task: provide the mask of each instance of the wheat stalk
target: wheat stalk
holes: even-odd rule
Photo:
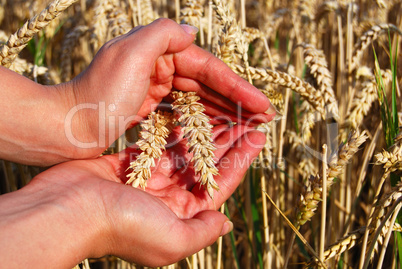
[[[19,30],[9,37],[8,41],[0,47],[0,65],[8,68],[20,52],[25,47],[35,34],[44,28],[53,20],[58,16],[66,9],[78,0],[56,0],[49,4],[40,14],[35,16],[26,22]]]
[[[209,195],[213,200],[214,194],[214,189],[219,190],[218,184],[214,181],[214,176],[218,175],[218,170],[215,165],[214,154],[215,147],[212,140],[212,125],[209,124],[209,117],[203,113],[205,109],[203,105],[197,101],[200,99],[195,92],[182,92],[176,91],[171,93],[175,101],[172,104],[174,110],[181,114],[180,115],[177,121],[183,125],[184,138],[187,138],[187,145],[189,148],[189,152],[193,154],[191,161],[194,162],[194,168],[196,175],[200,176],[199,180],[200,184],[205,186]]]
[[[151,178],[151,167],[155,167],[155,159],[160,158],[167,142],[165,141],[171,130],[171,124],[173,120],[172,113],[158,111],[156,112],[152,112],[148,115],[148,119],[141,122],[142,131],[140,133],[140,138],[136,143],[142,151],[135,161],[132,161],[128,169],[132,169],[132,172],[127,175],[128,179],[126,184],[131,184],[134,188],[139,186],[144,189],[146,188],[147,180]]]

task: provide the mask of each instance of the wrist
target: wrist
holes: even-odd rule
[[[87,211],[77,202],[77,198],[67,196],[58,192],[52,192],[35,188],[28,192],[25,187],[21,190],[0,196],[0,239],[0,257],[4,266],[8,268],[71,268],[86,258],[101,256],[103,251],[99,251],[100,229],[94,220],[86,215]]]

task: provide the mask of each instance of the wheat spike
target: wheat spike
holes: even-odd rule
[[[221,29],[219,35],[219,41],[218,45],[215,49],[215,55],[223,61],[228,65],[234,63],[236,58],[235,51],[239,43],[242,36],[240,28],[234,18],[230,13],[229,9],[223,4],[221,0],[214,0],[214,4],[213,8],[215,9],[218,20],[221,25]]]
[[[245,39],[246,43],[250,43],[259,38],[264,38],[264,36],[262,32],[259,29],[250,27],[247,27],[243,29],[242,28],[242,32]]]
[[[343,169],[352,157],[358,150],[361,145],[366,141],[368,137],[365,132],[360,133],[356,131],[350,135],[346,143],[342,143],[339,148],[337,153],[332,154],[331,158],[329,162],[328,173],[328,180],[332,181],[336,177],[340,175]]]
[[[200,99],[195,92],[182,92],[176,91],[171,93],[175,101],[172,103],[173,109],[180,114],[178,120],[183,126],[184,137],[187,138],[187,145],[189,148],[189,152],[193,154],[192,160],[194,163],[195,174],[200,176],[199,180],[200,184],[205,186],[209,195],[213,200],[214,194],[214,189],[219,190],[218,184],[214,181],[214,176],[218,175],[218,170],[215,165],[214,154],[215,147],[212,140],[212,125],[209,124],[209,117],[202,112],[206,110],[203,105],[197,101]]]
[[[63,41],[61,50],[62,50],[60,62],[61,62],[60,66],[61,70],[61,78],[63,82],[69,81],[71,78],[72,62],[71,64],[72,59],[71,56],[73,50],[78,42],[80,37],[86,34],[88,30],[88,26],[81,25],[76,27],[70,32],[70,33],[66,35],[66,37]]]
[[[351,249],[352,248],[359,242],[363,235],[365,231],[365,227],[363,227],[358,229],[347,234],[347,235],[340,239],[335,243],[331,245],[325,250],[324,255],[323,261],[326,261],[336,256],[340,255],[346,251]],[[309,262],[309,266],[314,266],[318,265],[318,261],[317,259],[313,259]]]
[[[312,105],[312,107],[320,113],[323,119],[325,119],[325,109],[324,111],[325,102],[321,92],[316,89],[308,83],[295,76],[279,71],[275,71],[268,69],[249,67],[250,75],[252,80],[257,80],[263,82],[267,82],[276,84],[285,87],[289,88],[299,94],[307,101]],[[242,66],[236,65],[232,65],[231,68],[238,74],[244,77],[246,76],[245,70]]]
[[[123,11],[121,7],[115,5],[112,10],[108,13],[107,17],[108,23],[108,35],[107,40],[110,40],[126,33],[133,28],[132,27],[132,26],[129,19],[127,14]]]
[[[273,85],[267,84],[264,89],[260,89],[261,92],[265,94],[270,101],[280,113],[283,113],[284,105],[284,98],[282,94],[274,89],[272,86]]]
[[[377,82],[375,75],[372,75],[368,81],[363,82],[361,91],[357,92],[352,102],[350,111],[347,116],[347,121],[353,129],[358,128],[362,122],[364,117],[368,114],[373,102],[378,99],[378,92],[377,94],[378,89]],[[391,71],[389,69],[381,71],[382,78],[384,85],[388,85],[392,79]]]
[[[330,113],[335,120],[339,120],[339,114],[337,101],[333,89],[332,77],[328,69],[328,65],[324,54],[322,50],[317,50],[313,45],[304,43],[300,45],[303,47],[304,54],[304,58],[307,65],[310,69],[310,73],[316,80],[317,85],[318,85],[317,89],[321,91],[329,113]]]
[[[155,159],[160,158],[165,147],[166,143],[166,139],[171,131],[172,113],[159,111],[157,112],[152,112],[148,115],[148,119],[141,122],[142,131],[140,133],[140,140],[136,143],[142,151],[135,161],[131,162],[129,168],[133,171],[126,176],[129,178],[126,184],[130,184],[134,187],[140,187],[145,189],[148,180],[151,176],[151,167],[155,167]]]
[[[91,24],[93,26],[91,29],[91,35],[90,42],[92,46],[93,52],[97,52],[100,47],[106,42],[108,25],[107,15],[113,8],[113,4],[107,0],[103,1],[101,0],[97,0],[95,8],[95,14],[93,17]]]
[[[346,143],[340,145],[338,152],[334,152],[331,156],[329,161],[327,173],[327,183],[328,191],[334,182],[334,178],[341,174],[343,169],[357,151],[361,144],[365,142],[368,136],[364,133],[359,133],[357,131],[350,135]],[[311,176],[302,192],[299,202],[297,217],[297,224],[298,226],[302,225],[311,219],[317,209],[322,196],[322,177],[318,174],[315,176]]]
[[[200,21],[203,16],[204,11],[202,6],[199,0],[186,0],[185,5],[180,11],[180,19],[181,23],[183,23],[195,26],[199,28]]]
[[[8,41],[0,47],[0,65],[4,66],[8,68],[20,52],[26,46],[33,36],[45,27],[54,19],[58,16],[66,9],[78,0],[56,0],[49,4],[40,14],[35,16],[26,22],[19,30],[9,37]]]
[[[370,223],[370,233],[368,243],[371,244],[375,239],[374,246],[374,251],[370,257],[373,258],[374,254],[378,252],[378,246],[382,244],[385,236],[389,229],[393,229],[393,224],[391,224],[390,219],[386,220],[385,224],[382,228],[379,236],[375,240],[376,233],[385,217],[388,213],[389,209],[402,197],[402,182],[398,182],[396,186],[392,188],[389,192],[385,194],[383,198],[376,204],[375,209],[373,213],[370,217],[371,222]]]
[[[143,25],[145,25],[149,24],[155,20],[158,19],[159,16],[158,15],[154,10],[152,6],[152,1],[150,0],[138,0],[140,1],[141,17],[141,21]]]
[[[361,58],[365,49],[383,33],[387,33],[388,31],[392,31],[397,33],[402,36],[402,34],[401,30],[394,25],[393,24],[381,23],[382,24],[375,25],[361,36],[358,41],[355,45],[354,51],[354,55],[352,57],[351,63],[350,70],[354,70],[358,65]]]

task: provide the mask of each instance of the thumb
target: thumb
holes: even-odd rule
[[[190,219],[182,220],[179,225],[178,229],[174,229],[174,231],[178,231],[170,234],[171,239],[174,243],[176,254],[178,254],[184,258],[189,256],[212,244],[220,237],[228,233],[233,229],[233,225],[224,214],[217,211],[208,210],[199,213]]]

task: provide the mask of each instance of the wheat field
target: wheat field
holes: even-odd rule
[[[399,61],[402,26],[402,1],[394,0],[325,1],[221,0],[31,0],[0,0],[0,64],[39,83],[48,85],[67,82],[87,68],[96,53],[105,42],[127,32],[137,25],[145,25],[161,17],[196,26],[199,30],[194,43],[217,56],[235,72],[261,90],[276,107],[278,116],[269,124],[262,124],[257,128],[266,134],[266,145],[245,176],[237,190],[221,209],[234,222],[234,230],[211,246],[182,261],[163,268],[240,268],[402,268],[402,216],[399,212],[402,205],[402,138],[399,127],[402,120]],[[26,184],[44,168],[27,166],[3,160],[0,173],[0,192],[5,193],[17,190]],[[109,255],[100,259],[87,259],[75,268],[143,268]],[[117,140],[104,154],[118,152],[128,145],[127,141],[136,142],[139,127]]]

